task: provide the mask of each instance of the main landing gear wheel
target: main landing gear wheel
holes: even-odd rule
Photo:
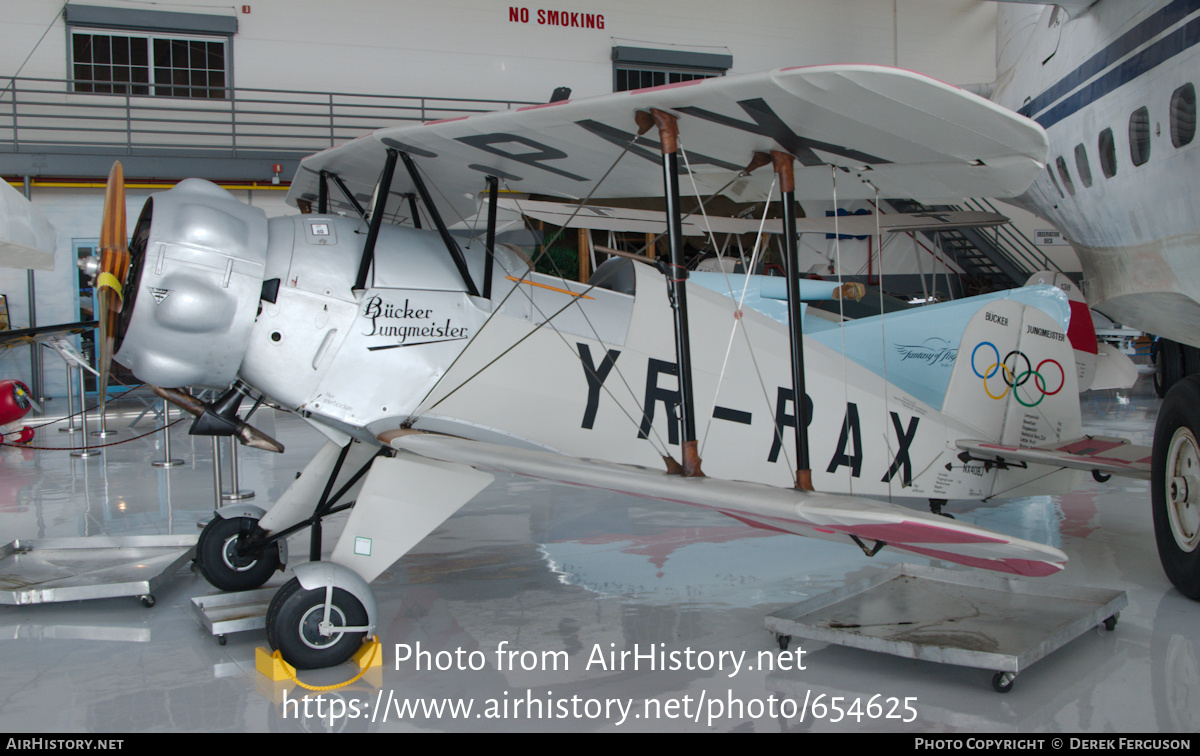
[[[1155,390],[1159,397],[1164,397],[1169,391],[1185,375],[1181,345],[1171,340],[1159,338],[1155,343],[1151,353],[1156,366],[1156,370],[1153,377]]]
[[[328,613],[328,625],[325,626],[327,589],[305,590],[294,577],[280,589],[270,603],[266,617],[267,640],[272,648],[280,651],[285,661],[298,669],[314,669],[334,666],[347,660],[361,647],[366,631],[342,632],[341,628],[367,626],[368,620],[367,613],[361,602],[350,593],[340,588],[333,588]]]
[[[246,591],[262,586],[280,566],[279,548],[278,543],[271,543],[256,555],[238,553],[238,543],[256,528],[257,519],[249,517],[225,518],[215,515],[202,532],[197,543],[197,563],[203,575],[214,587],[227,591]]]
[[[1200,441],[1200,376],[1188,376],[1169,391],[1160,410],[1154,433],[1151,487],[1153,516],[1158,551],[1165,573],[1180,592],[1193,599],[1200,599]]]

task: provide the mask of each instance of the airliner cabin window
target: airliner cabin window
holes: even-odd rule
[[[1170,127],[1173,146],[1177,148],[1185,146],[1194,139],[1196,127],[1196,98],[1193,84],[1189,83],[1177,88],[1172,95],[1170,109]]]
[[[1115,143],[1115,139],[1111,128],[1106,128],[1099,134],[1098,148],[1102,170],[1106,178],[1112,178],[1117,173],[1117,165]]]
[[[1129,123],[1129,130],[1130,152],[1132,161],[1135,166],[1143,165],[1148,161],[1150,154],[1150,132],[1148,111],[1146,107],[1141,107],[1131,115]]]
[[[1079,175],[1081,184],[1086,188],[1091,187],[1092,183],[1092,176],[1086,150],[1083,144],[1078,144],[1075,148],[1074,152],[1077,171]]]
[[[1060,197],[1065,198],[1065,196],[1062,190],[1059,185],[1057,180],[1054,176],[1053,172],[1049,165],[1047,165],[1046,170],[1052,184]]]
[[[1058,171],[1064,187],[1071,196],[1075,196],[1075,189],[1063,157],[1059,156],[1056,160]]]

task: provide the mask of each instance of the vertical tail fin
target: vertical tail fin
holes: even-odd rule
[[[1005,298],[984,304],[966,326],[942,411],[977,430],[979,439],[1007,445],[1034,447],[1076,438],[1082,434],[1074,352],[1062,323],[1036,307]],[[1045,486],[1046,468],[1025,468],[1018,465],[998,470],[989,496],[1012,492],[1022,484],[1039,478]],[[1071,486],[1074,475],[1069,471],[1058,474],[1064,486]]]

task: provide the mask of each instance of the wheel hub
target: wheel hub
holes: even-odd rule
[[[1195,501],[1191,497],[1191,490],[1200,493],[1200,445],[1188,427],[1182,426],[1175,431],[1168,449],[1166,471],[1169,502],[1167,512],[1172,534],[1180,548],[1187,552],[1194,551],[1200,544],[1200,494]]]
[[[223,546],[222,553],[222,557],[225,564],[228,568],[237,572],[243,572],[249,570],[257,564],[257,559],[251,556],[246,555],[239,553],[239,543],[240,535],[233,535],[226,539]]]
[[[335,605],[329,606],[330,612],[329,621],[324,620],[325,607],[323,603],[310,608],[301,618],[299,625],[299,636],[303,643],[313,649],[322,650],[335,644],[341,639],[342,635],[339,628],[347,626],[345,616],[340,608]]]

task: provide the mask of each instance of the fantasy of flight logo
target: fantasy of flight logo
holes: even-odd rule
[[[944,339],[936,337],[930,337],[921,344],[917,345],[903,345],[899,344],[893,345],[901,357],[902,361],[914,360],[931,366],[940,365],[951,365],[955,360],[958,349],[951,346],[949,342]]]

